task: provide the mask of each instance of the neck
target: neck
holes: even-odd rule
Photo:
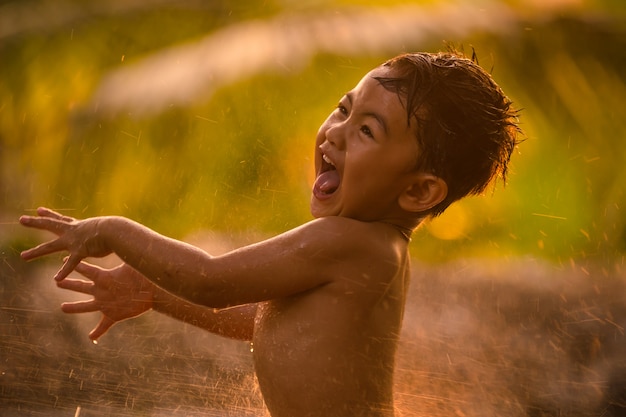
[[[382,222],[391,226],[398,231],[407,242],[411,242],[411,237],[413,230],[413,228],[402,225],[396,223],[386,222]]]

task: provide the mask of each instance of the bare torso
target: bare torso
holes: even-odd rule
[[[359,276],[344,277],[296,296],[260,303],[255,325],[253,344],[255,366],[260,387],[272,417],[311,417],[346,416],[389,417],[394,415],[392,390],[394,357],[402,320],[409,267],[406,253],[396,251],[392,257],[396,265],[395,272],[386,277],[369,276],[366,270]]]

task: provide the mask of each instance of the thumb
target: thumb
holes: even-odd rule
[[[97,342],[97,340],[111,328],[115,322],[115,321],[103,314],[102,318],[96,327],[90,332],[89,337],[92,341]]]
[[[66,278],[75,268],[81,261],[81,257],[76,255],[71,255],[65,258],[65,261],[60,270],[56,274],[54,278],[56,281],[60,281]]]

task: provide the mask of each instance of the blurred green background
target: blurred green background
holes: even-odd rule
[[[349,1],[147,1],[142,2],[38,1],[6,2],[0,5],[0,224],[5,257],[13,255],[34,239],[14,223],[19,215],[47,205],[75,217],[116,214],[130,217],[177,239],[205,230],[234,234],[253,232],[269,236],[309,220],[308,201],[313,171],[311,158],[316,130],[340,97],[372,67],[401,51],[441,51],[447,41],[476,52],[482,66],[488,69],[521,110],[521,122],[526,138],[513,157],[508,185],[458,204],[416,235],[412,247],[415,257],[430,262],[459,257],[539,256],[564,263],[570,259],[591,258],[606,262],[621,258],[624,251],[624,206],[626,91],[626,8],[621,1],[445,1],[397,2]],[[167,57],[169,52],[181,67],[197,67],[195,84],[181,101],[166,90],[168,71],[158,64],[143,68],[125,87],[111,87],[109,75],[136,69],[154,56]],[[134,98],[158,105],[148,111],[136,105],[108,104],[102,94],[116,95],[148,76],[157,79]],[[266,46],[262,37],[242,37],[234,46],[228,42],[247,30],[248,23],[285,31]],[[181,49],[200,45],[220,33],[220,48],[194,52],[197,56],[175,55]],[[203,72],[200,63],[228,65],[234,77],[215,79]],[[330,47],[313,35],[292,43],[294,31],[321,31],[336,42]],[[416,23],[380,24],[413,13]],[[251,55],[267,62],[257,68],[244,58]],[[393,36],[408,26],[414,31],[395,42]],[[281,62],[270,52],[282,48]]]
[[[407,410],[425,410],[424,415],[588,416],[599,407],[590,398],[624,385],[624,277],[626,148],[626,7],[622,0],[394,1],[252,0],[248,1],[152,0],[69,1],[23,0],[0,4],[0,415],[160,416],[224,415],[225,408],[235,416],[262,415],[262,403],[254,382],[249,348],[151,313],[118,325],[95,348],[86,337],[98,315],[67,316],[57,306],[75,296],[58,290],[49,278],[58,264],[57,258],[25,264],[18,252],[41,241],[45,236],[18,226],[17,217],[45,205],[75,217],[117,214],[135,219],[166,235],[201,243],[216,250],[279,233],[309,220],[308,202],[313,176],[312,155],[316,130],[341,97],[372,67],[404,51],[439,51],[451,43],[477,53],[481,65],[490,71],[520,109],[525,140],[513,155],[508,184],[456,204],[415,234],[411,248],[417,266],[401,349],[400,406]],[[488,404],[501,411],[484,412]]]

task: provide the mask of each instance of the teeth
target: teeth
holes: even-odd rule
[[[329,164],[334,166],[334,163],[326,156],[328,155],[322,154],[322,157],[325,162]]]

